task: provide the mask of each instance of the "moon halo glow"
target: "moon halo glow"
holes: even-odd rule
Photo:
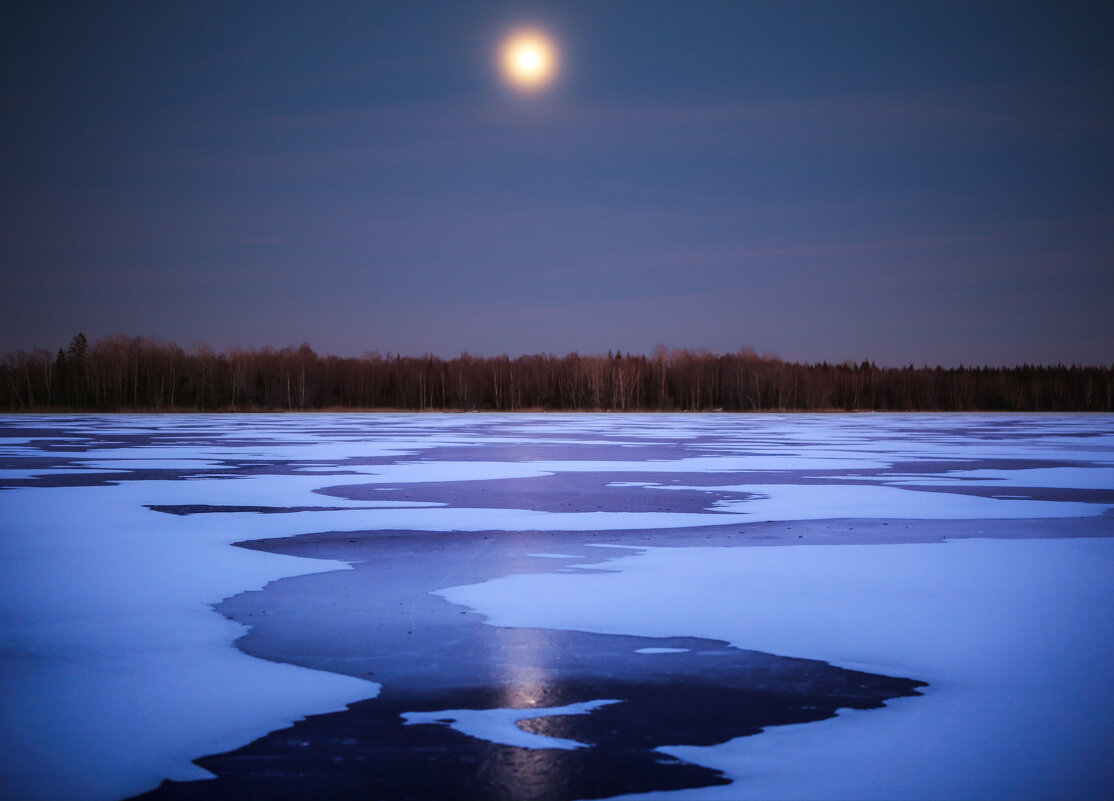
[[[504,79],[515,88],[526,91],[536,91],[548,85],[556,75],[558,57],[556,45],[552,39],[542,32],[535,29],[524,29],[513,32],[503,40],[499,48],[499,63]]]

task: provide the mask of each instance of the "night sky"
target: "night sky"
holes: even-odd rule
[[[216,347],[312,344],[320,352],[421,354],[650,351],[656,344],[730,352],[744,346],[802,361],[876,360],[879,364],[1114,363],[1114,12],[1109,3],[849,2],[487,2],[358,2],[22,3],[0,24],[0,350],[64,347],[79,329],[91,339],[117,332]],[[559,42],[561,69],[555,84],[529,95],[511,90],[498,75],[495,52],[501,37],[522,23],[545,29]]]

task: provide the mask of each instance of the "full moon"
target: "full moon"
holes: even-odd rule
[[[502,43],[499,49],[499,57],[500,67],[504,77],[511,85],[524,90],[537,90],[551,82],[557,71],[557,49],[552,39],[540,31],[534,30],[520,30],[508,36]]]

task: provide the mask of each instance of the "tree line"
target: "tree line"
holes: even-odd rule
[[[190,349],[144,337],[108,336],[91,343],[79,333],[65,349],[10,352],[0,360],[0,408],[15,411],[62,411],[169,410],[224,411],[340,409],[467,410],[761,411],[794,410],[990,411],[1114,411],[1114,366],[879,367],[872,362],[798,364],[745,349],[726,354],[656,347],[650,356],[608,352],[606,356],[577,354],[480,357],[465,353],[447,360],[433,355],[414,357],[369,352],[356,359],[317,354],[307,343],[297,348],[232,349],[220,354],[201,344]]]

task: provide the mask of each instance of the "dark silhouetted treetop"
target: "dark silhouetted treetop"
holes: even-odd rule
[[[202,344],[188,349],[153,339],[116,335],[89,342],[79,332],[66,350],[7,353],[0,362],[0,407],[12,410],[273,410],[330,409],[484,410],[747,411],[787,410],[1114,411],[1114,366],[916,367],[879,367],[872,361],[809,364],[793,363],[743,347],[731,355],[656,347],[651,358],[613,350],[604,356],[536,354],[518,356],[479,357],[466,353],[448,360],[431,354],[412,357],[369,350],[359,359],[317,354],[307,342],[296,348],[234,349],[218,354]]]

